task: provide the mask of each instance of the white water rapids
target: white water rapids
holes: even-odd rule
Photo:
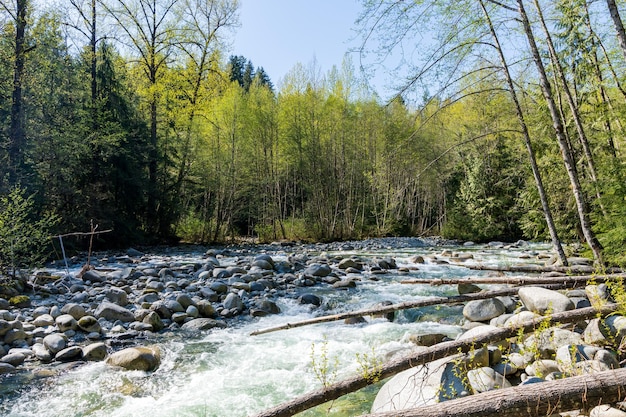
[[[357,255],[364,258],[392,256],[399,266],[410,266],[420,268],[402,276],[396,271],[357,283],[357,288],[345,291],[318,286],[308,289],[322,297],[328,309],[322,312],[290,300],[278,301],[282,313],[262,318],[244,319],[226,329],[215,329],[193,338],[170,332],[156,342],[162,350],[161,368],[152,373],[116,369],[101,362],[83,364],[58,370],[49,376],[36,378],[26,383],[1,380],[5,386],[0,397],[0,415],[8,417],[183,417],[238,417],[250,415],[321,387],[323,378],[331,383],[361,372],[361,366],[383,361],[391,354],[413,346],[407,337],[412,334],[441,333],[454,337],[461,332],[461,306],[431,307],[396,313],[396,322],[368,318],[366,324],[350,325],[339,322],[312,325],[250,337],[251,331],[307,319],[313,315],[330,314],[368,308],[382,301],[403,302],[434,295],[456,294],[455,287],[400,284],[401,279],[480,276],[484,273],[457,266],[428,263],[421,265],[409,264],[408,258],[416,254],[429,256],[443,248],[404,248],[400,250],[333,252],[328,255]],[[368,412],[377,387],[370,388],[307,412],[302,416],[352,416]],[[530,261],[519,259],[522,253],[533,255],[550,249],[548,245],[533,244],[523,249],[494,249],[483,247],[446,249],[471,251],[480,263],[512,264]]]

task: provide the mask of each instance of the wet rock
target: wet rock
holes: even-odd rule
[[[131,348],[127,348],[112,354],[107,358],[106,363],[113,366],[117,366],[129,370],[154,371],[160,366],[160,350],[156,347],[133,347]]]
[[[459,283],[457,286],[457,290],[460,296],[461,295],[477,293],[482,292],[482,288],[474,284],[467,282],[469,283]]]
[[[217,320],[208,318],[196,318],[185,323],[180,327],[184,330],[193,331],[203,331],[212,329],[217,327],[222,328],[226,327],[226,324],[222,321]]]
[[[304,271],[304,276],[321,277],[325,277],[329,275],[332,271],[330,266],[326,264],[310,264]]]
[[[16,368],[12,365],[8,363],[0,362],[0,375],[6,374],[13,373],[16,371]]]
[[[70,346],[58,352],[55,356],[54,360],[61,362],[66,362],[71,361],[78,360],[82,358],[82,351],[81,347],[77,346]]]
[[[23,353],[17,352],[13,353],[10,353],[1,357],[0,362],[7,363],[15,367],[19,366],[25,361],[26,357]]]
[[[299,297],[298,298],[298,302],[301,304],[306,304],[313,305],[318,307],[321,306],[322,301],[321,298],[314,294],[306,293],[307,294],[303,294]]]

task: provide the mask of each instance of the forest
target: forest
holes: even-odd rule
[[[356,56],[383,60],[385,50],[401,49],[403,75],[398,77],[397,96],[385,102],[371,89],[351,54],[325,74],[314,63],[297,63],[277,86],[260,64],[227,50],[238,23],[238,0],[66,0],[57,3],[32,0],[0,0],[0,244],[13,247],[28,228],[46,231],[45,237],[88,229],[91,224],[113,232],[97,236],[99,248],[181,242],[200,243],[226,242],[243,237],[268,242],[278,240],[329,241],[370,237],[439,235],[449,238],[478,241],[526,239],[581,243],[599,264],[623,264],[626,235],[626,192],[623,118],[626,113],[626,35],[616,0],[416,1],[362,0],[363,12],[356,24],[363,43]]]

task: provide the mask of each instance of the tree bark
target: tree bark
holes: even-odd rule
[[[619,275],[578,276],[544,277],[485,277],[463,278],[454,279],[454,278],[419,279],[411,280],[404,280],[400,283],[407,284],[447,285],[456,285],[465,283],[478,284],[522,285],[572,284],[578,283],[585,284],[589,281],[602,282],[624,279],[626,275]]]
[[[607,0],[607,5],[616,30],[619,44],[626,59],[626,32],[624,28],[622,20],[620,16],[618,8],[615,0]]]
[[[591,226],[588,207],[578,176],[574,159],[566,137],[564,127],[555,102],[550,83],[546,74],[545,68],[542,61],[527,14],[524,7],[523,0],[517,0],[519,14],[522,21],[524,31],[529,43],[532,55],[539,74],[541,88],[550,112],[562,157],[570,182],[575,200],[581,228],[586,241],[593,253],[595,262],[600,265],[603,265],[602,250],[601,245],[597,240]]]
[[[21,179],[24,160],[25,133],[24,124],[23,94],[22,87],[24,73],[26,46],[25,40],[27,20],[27,10],[29,5],[28,0],[17,0],[14,18],[15,22],[15,35],[13,79],[12,101],[10,118],[9,157],[9,180],[11,184],[17,184]]]
[[[607,212],[602,205],[600,191],[599,192],[597,173],[593,156],[585,130],[576,104],[563,70],[563,68],[560,62],[549,31],[547,26],[540,6],[538,0],[534,0],[535,7],[537,11],[542,28],[545,35],[551,61],[556,73],[555,75],[560,82],[569,107],[585,157],[587,164],[588,171],[594,187],[597,199],[605,217]]]
[[[516,110],[517,117],[521,128],[524,141],[529,157],[530,162],[545,219],[551,238],[551,242],[563,265],[567,266],[568,262],[560,241],[552,215],[547,195],[543,183],[532,145],[530,135],[519,100],[517,96],[512,77],[498,37],[489,15],[482,0],[480,4],[487,22],[502,64],[502,69],[506,78],[509,91]]]
[[[626,389],[626,368],[572,377],[559,380],[495,390],[419,408],[363,415],[362,417],[442,417],[446,416],[465,417],[500,417],[504,414],[508,417],[542,417],[548,415],[556,415],[560,412],[582,409],[588,409],[598,405],[615,403],[623,400]]]
[[[498,329],[471,340],[458,340],[441,343],[416,353],[411,354],[385,364],[380,368],[370,370],[367,375],[379,375],[380,380],[385,379],[414,366],[421,365],[456,354],[468,352],[480,345],[501,341],[509,338],[518,336],[520,331],[526,333],[533,331],[540,325],[548,325],[569,323],[609,314],[615,311],[617,307],[614,303],[598,309],[591,307],[554,314],[536,319],[515,327],[498,328]],[[253,417],[288,417],[363,388],[374,383],[369,377],[358,375],[304,395],[257,414]]]

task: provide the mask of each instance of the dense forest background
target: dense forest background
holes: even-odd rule
[[[228,43],[237,27],[237,0],[66,0],[57,3],[26,0],[1,0],[0,5],[0,193],[5,210],[16,197],[28,200],[32,218],[54,219],[54,234],[86,230],[91,223],[114,232],[99,236],[99,245],[114,246],[171,242],[222,242],[237,236],[252,236],[264,241],[280,239],[329,240],[391,235],[437,235],[478,241],[526,238],[586,242],[596,257],[601,249],[612,262],[619,262],[626,238],[626,195],[624,141],[626,38],[614,1],[506,1],[403,2],[363,0],[363,15],[356,25],[363,39],[358,70],[350,57],[326,74],[314,64],[297,64],[277,87],[263,69],[242,56],[228,54]],[[404,75],[398,77],[396,99],[383,102],[359,75],[362,58],[401,48]]]

